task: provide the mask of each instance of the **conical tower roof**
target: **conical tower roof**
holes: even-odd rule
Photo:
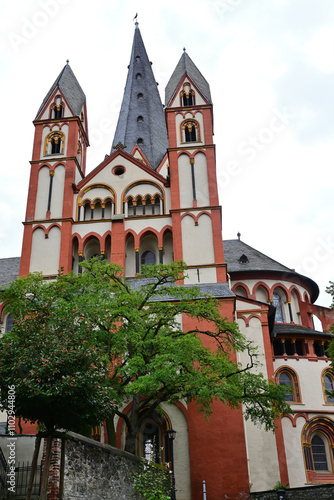
[[[115,150],[115,146],[120,142],[126,146],[126,150],[129,154],[137,143],[152,166],[155,170],[160,163],[168,147],[167,131],[163,107],[150,62],[148,58],[137,22],[134,37],[129,69],[122,104],[114,138],[112,145],[111,153]]]
[[[79,116],[86,98],[84,93],[69,64],[66,64],[51,87],[49,91],[45,97],[37,113],[36,120],[56,88],[58,87],[64,96],[68,103],[72,111],[74,116]]]
[[[211,98],[210,87],[207,81],[197,67],[193,62],[187,53],[184,51],[166,87],[165,92],[165,103],[167,107],[170,104],[176,92],[180,82],[184,75],[187,74],[188,76],[196,86],[208,103],[212,103]]]

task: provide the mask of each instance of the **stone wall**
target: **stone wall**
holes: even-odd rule
[[[139,470],[139,466],[140,460],[135,456],[112,447],[72,433],[70,433],[70,437],[66,442],[64,485],[64,493],[63,500],[128,500],[135,499],[139,500],[141,497],[137,496],[133,496],[135,492],[133,488],[133,474]]]
[[[286,490],[285,500],[334,500],[334,484],[322,484],[320,485],[306,486],[302,488],[293,488]],[[265,492],[259,492],[251,493],[251,500],[277,500],[278,496],[277,491],[267,491]]]

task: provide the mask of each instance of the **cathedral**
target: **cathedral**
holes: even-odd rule
[[[166,86],[163,105],[137,22],[124,93],[114,138],[109,153],[102,162],[86,175],[86,154],[89,143],[88,118],[85,95],[70,66],[66,64],[42,101],[33,123],[35,130],[21,258],[0,259],[0,286],[6,286],[12,279],[40,270],[46,278],[53,278],[59,270],[81,272],[79,263],[97,255],[122,266],[128,278],[134,277],[143,265],[184,260],[188,267],[188,283],[204,288],[221,301],[224,316],[238,323],[241,331],[258,346],[264,375],[277,383],[292,388],[285,396],[294,413],[280,419],[275,433],[268,432],[243,419],[242,411],[214,402],[211,420],[205,421],[195,405],[182,401],[174,405],[163,405],[163,415],[151,422],[161,445],[170,427],[177,431],[174,443],[175,478],[178,500],[203,499],[203,480],[211,500],[247,498],[250,492],[258,492],[272,489],[278,481],[293,488],[318,483],[334,483],[334,400],[325,390],[334,390],[334,379],[326,349],[332,337],[328,330],[334,321],[334,312],[314,304],[319,294],[318,286],[314,281],[279,263],[243,242],[239,236],[234,240],[222,240],[221,209],[219,205],[213,133],[213,107],[209,84],[185,50]],[[11,331],[12,318],[1,305],[1,332]],[[115,421],[118,447],[124,446],[125,424],[119,419]],[[321,320],[322,332],[314,329],[313,314]],[[143,439],[138,438],[138,456],[144,456]],[[101,442],[108,442],[106,433],[102,427],[98,433]],[[26,425],[22,432],[33,433],[32,426]]]

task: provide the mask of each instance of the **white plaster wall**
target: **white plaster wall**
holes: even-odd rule
[[[134,240],[132,236],[129,236],[126,242],[125,253],[125,274],[127,277],[131,277],[135,276],[136,271],[135,260],[135,255]]]
[[[97,183],[112,186],[116,194],[117,201],[116,212],[118,214],[122,213],[122,196],[127,187],[133,183],[132,182],[149,180],[159,185],[162,189],[164,191],[163,185],[152,175],[131,162],[123,158],[117,157],[109,163],[91,179],[91,184]],[[125,174],[119,176],[112,174],[112,169],[119,165],[125,166]],[[138,194],[146,194],[144,193],[152,188],[148,186],[143,186],[140,190]]]
[[[112,230],[112,224],[110,224],[110,221],[94,221],[89,223],[81,224],[73,224],[72,229],[72,234],[78,233],[77,234],[82,237],[83,237],[92,232],[94,232],[101,236],[102,236],[108,231]]]
[[[82,201],[89,199],[92,203],[95,199],[100,199],[102,202],[105,198],[109,198],[114,199],[114,194],[108,189],[102,187],[98,187],[91,189],[85,193],[82,197]]]
[[[49,169],[46,165],[39,170],[37,191],[35,211],[35,220],[42,220],[46,218],[49,190],[50,180]]]
[[[203,268],[187,269],[186,273],[188,277],[185,281],[185,284],[208,283],[216,283],[217,281],[217,275],[216,268],[214,267],[207,267]]]
[[[62,217],[63,209],[64,186],[65,184],[65,169],[64,165],[58,165],[55,169],[54,174],[52,190],[51,203],[51,218],[56,219]]]
[[[191,167],[190,160],[188,156],[183,154],[179,157],[178,162],[179,188],[180,200],[180,207],[184,208],[193,206],[193,195],[192,182]]]
[[[76,184],[78,184],[82,179],[83,178],[81,174],[80,173],[78,168],[76,168],[75,181]]]
[[[45,234],[43,228],[38,228],[34,231],[32,241],[32,246],[29,272],[43,272],[44,275],[48,275],[57,274],[59,269],[60,247],[61,235],[61,231],[57,226],[50,228],[49,237],[45,239]]]
[[[167,232],[164,236],[163,243],[163,263],[165,264],[173,262],[173,238],[171,233]]]
[[[138,234],[142,231],[150,227],[154,229],[159,232],[166,226],[171,226],[172,222],[172,219],[168,217],[144,217],[142,218],[129,220],[125,219],[125,230],[131,229]]]
[[[177,431],[176,437],[174,441],[174,447],[175,479],[175,485],[177,492],[177,500],[191,500],[191,489],[190,466],[189,446],[188,427],[186,419],[181,410],[176,405],[169,405],[166,403],[162,403],[162,408],[167,415],[169,416],[172,428]]]
[[[176,93],[172,101],[171,102],[170,107],[180,107],[180,93],[183,89],[183,86],[185,82],[189,82],[190,84],[188,77],[184,78],[180,87],[179,88],[179,92]],[[197,90],[195,86],[191,85],[191,89],[195,91],[195,104],[198,105],[206,104],[201,95]]]
[[[291,297],[291,306],[293,321],[297,324],[301,324],[301,320],[299,307],[298,300],[296,293],[293,291],[292,290]]]
[[[251,491],[262,491],[272,489],[280,478],[278,459],[275,436],[273,432],[266,432],[263,427],[256,426],[250,421],[244,421],[245,428],[246,444],[248,459],[249,476],[251,485]],[[241,332],[258,347],[258,362],[260,363],[256,368],[256,373],[262,373],[266,377],[268,376],[265,362],[263,336],[261,320],[253,317],[249,322],[249,326],[247,327],[244,320],[239,318],[238,323]],[[250,360],[246,352],[238,354],[238,359],[244,366]],[[237,300],[237,311],[244,304],[241,300]]]
[[[166,157],[161,164],[157,170],[157,172],[161,174],[163,177],[167,178],[168,171],[167,168],[169,164],[168,162],[168,158],[166,155]]]
[[[244,284],[245,283],[248,287],[250,291],[251,294],[253,291],[254,286],[260,281],[261,281],[267,284],[269,288],[272,288],[272,286],[276,286],[279,283],[283,284],[288,290],[292,285],[296,287],[299,291],[300,292],[302,297],[303,297],[304,292],[308,291],[303,287],[299,285],[295,284],[290,281],[280,280],[279,282],[275,280],[271,279],[244,279],[246,280],[242,280]],[[237,281],[232,281],[232,287],[236,282]]]
[[[256,289],[255,296],[256,296],[256,300],[264,302],[269,302],[268,292],[267,291],[264,287],[260,286]]]
[[[289,476],[289,484],[291,488],[305,486],[306,482],[306,477],[301,438],[302,430],[306,422],[304,417],[297,418],[296,423],[296,427],[294,427],[290,419],[285,417],[286,418],[282,418],[282,424],[286,456]]]
[[[274,367],[275,371],[282,366],[289,366],[295,371],[298,376],[301,399],[301,403],[291,405],[292,409],[310,411],[334,411],[334,404],[326,404],[324,398],[322,383],[322,371],[330,366],[328,362],[319,359],[316,361],[309,361],[308,358],[299,358],[299,360],[292,358],[288,358],[286,362],[283,358],[277,358],[274,362]]]
[[[209,215],[204,214],[199,217],[197,227],[194,220],[191,216],[184,216],[181,223],[182,233],[183,260],[189,265],[197,265],[210,264],[214,263],[214,252],[213,245],[212,224]]]
[[[202,153],[198,153],[195,157],[194,171],[195,175],[196,196],[197,202],[198,207],[203,206],[210,206],[209,190],[208,177],[206,156]]]

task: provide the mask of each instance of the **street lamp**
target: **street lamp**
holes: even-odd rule
[[[286,491],[284,489],[280,489],[278,490],[277,491],[277,500],[285,500],[286,496]]]
[[[175,491],[175,485],[174,466],[174,461],[173,446],[173,442],[175,438],[176,434],[176,430],[170,429],[167,431],[170,444],[170,455],[172,470],[172,481],[171,496],[171,500],[176,500]]]

